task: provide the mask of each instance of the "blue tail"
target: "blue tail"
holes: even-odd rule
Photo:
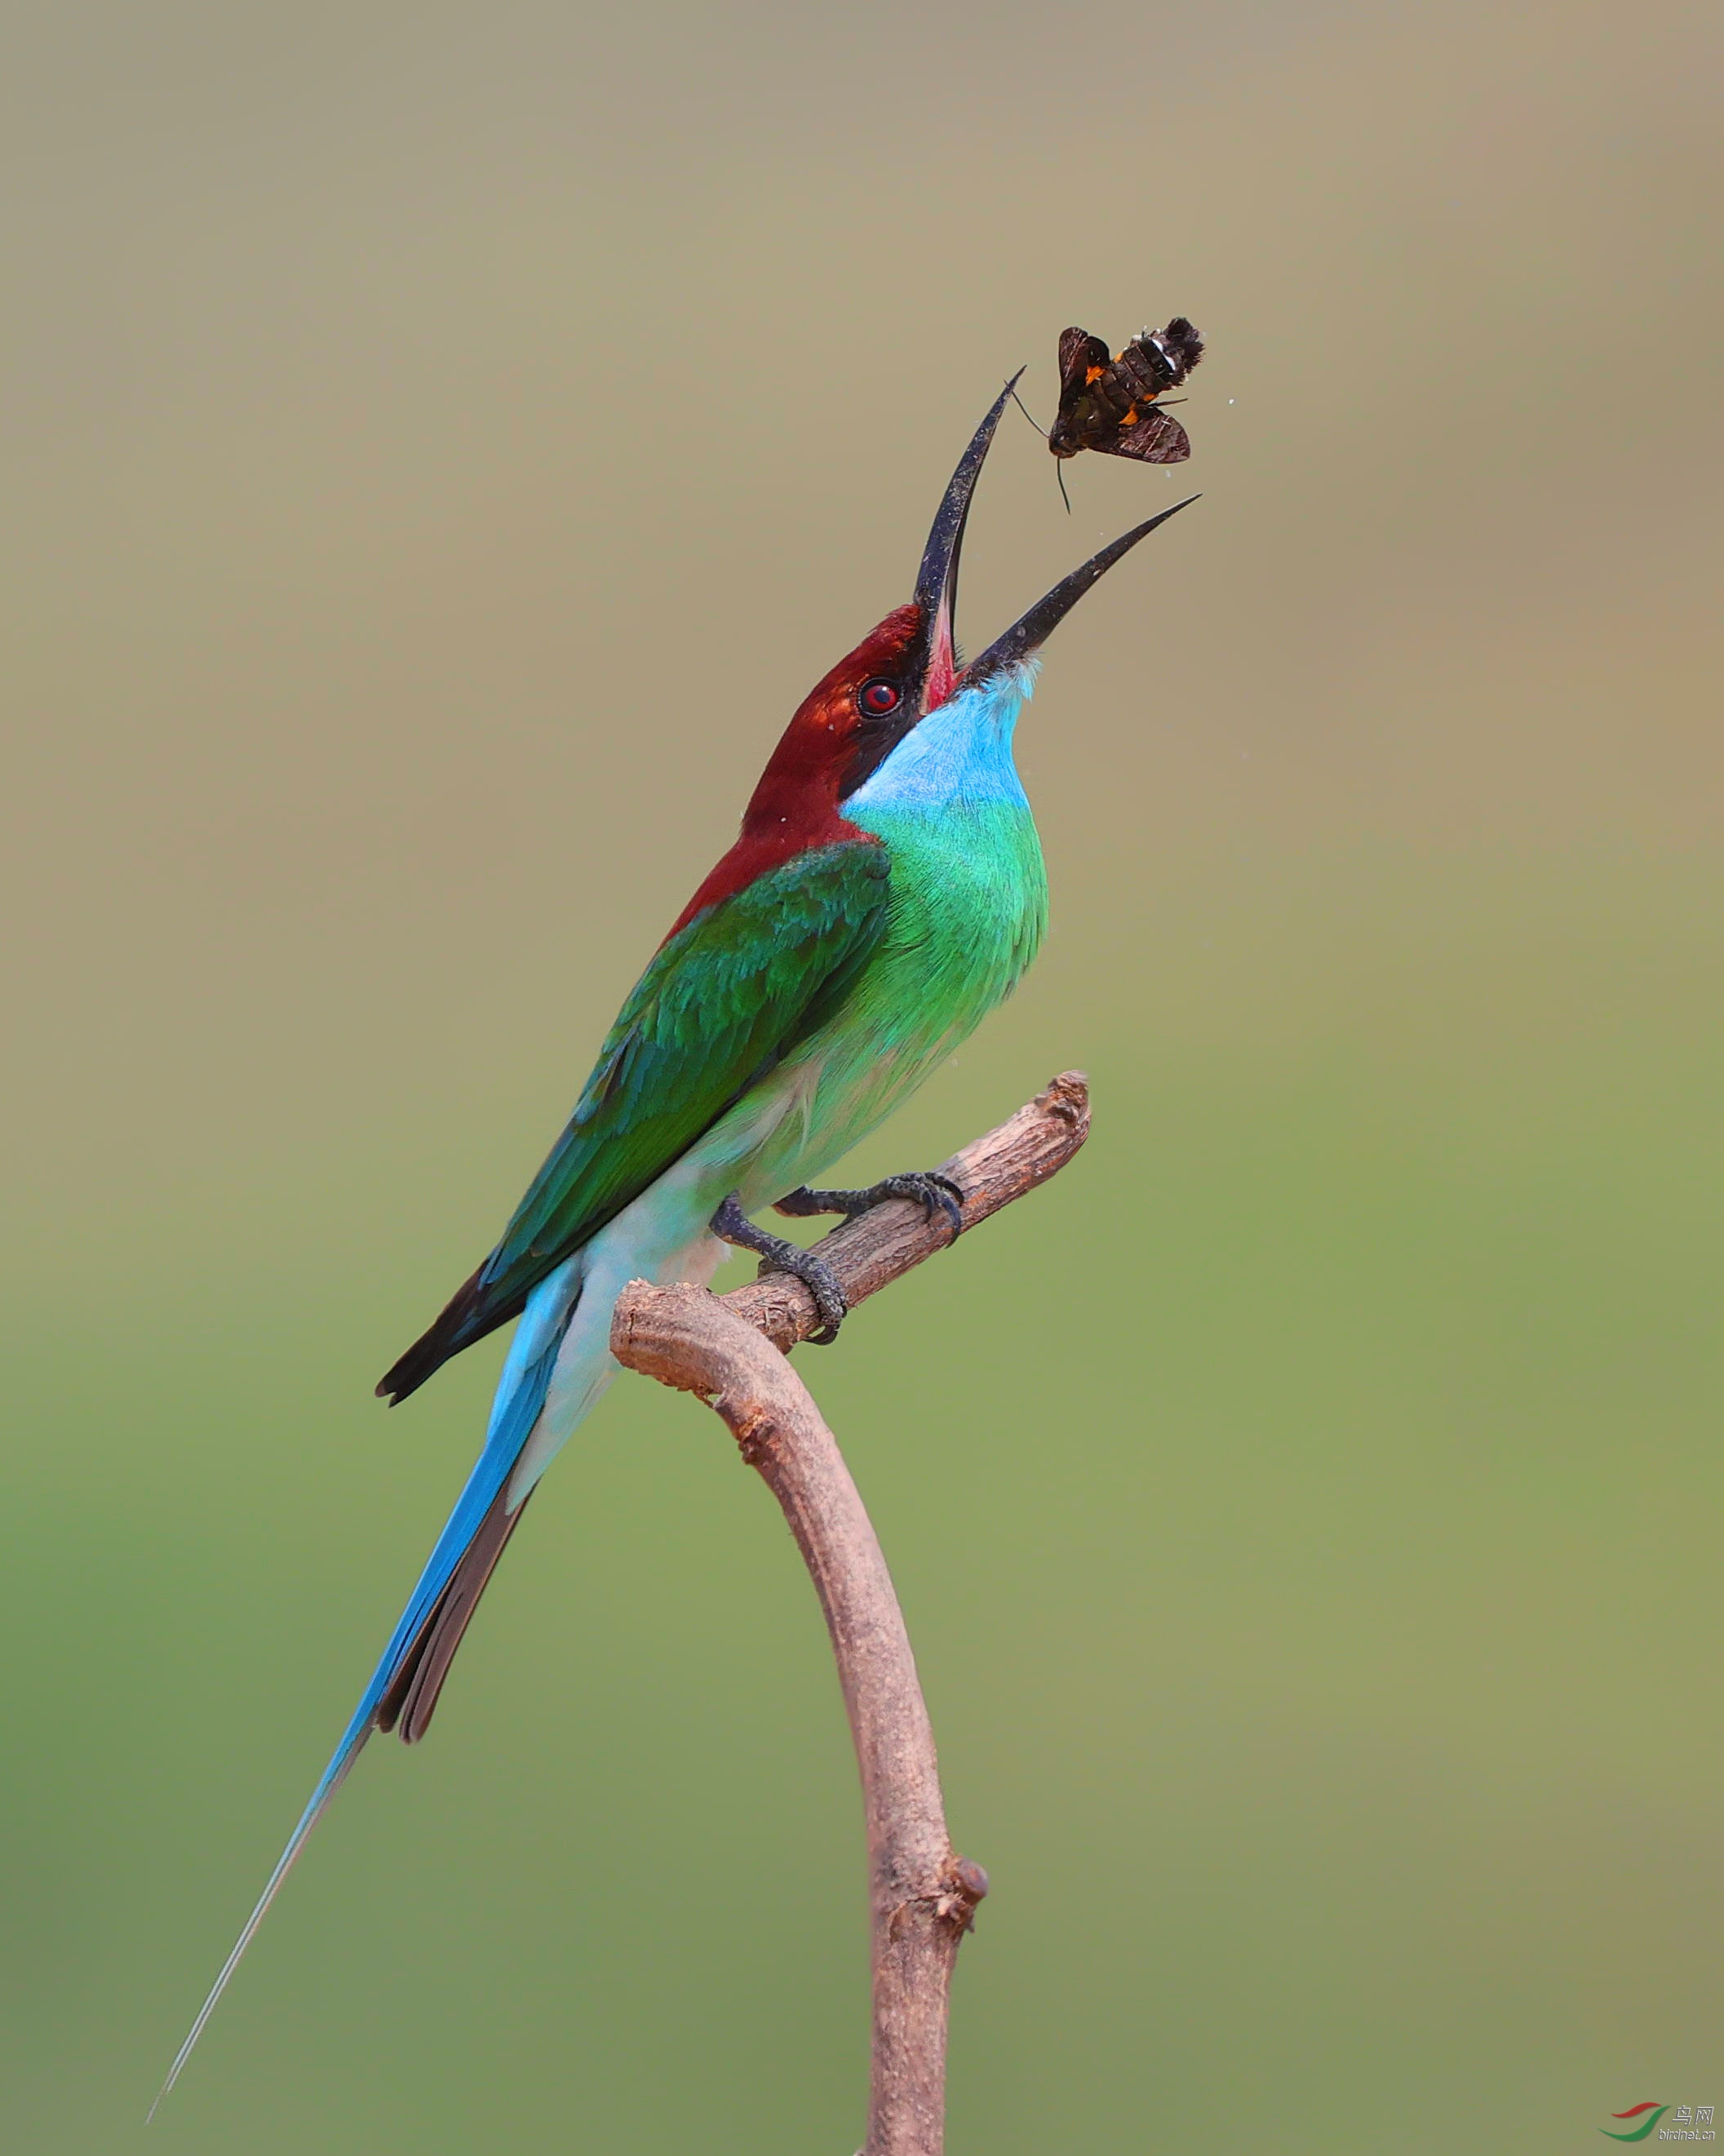
[[[253,1938],[315,1826],[375,1728],[391,1729],[402,1717],[401,1733],[408,1742],[423,1733],[456,1644],[525,1502],[525,1492],[511,1510],[505,1498],[509,1476],[542,1409],[555,1364],[578,1297],[578,1258],[542,1284],[521,1320],[498,1389],[485,1447],[432,1553],[384,1653],[268,1881],[183,2042],[150,2110],[150,2118],[173,2087]]]

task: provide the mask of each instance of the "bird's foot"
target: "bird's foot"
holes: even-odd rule
[[[756,1253],[762,1260],[762,1275],[775,1270],[792,1274],[808,1288],[822,1321],[822,1330],[808,1337],[813,1344],[830,1344],[835,1340],[849,1306],[834,1270],[815,1254],[755,1225],[744,1213],[735,1194],[731,1194],[713,1216],[710,1224],[711,1232],[726,1243]]]
[[[852,1218],[890,1199],[908,1198],[921,1204],[928,1220],[941,1216],[949,1224],[954,1240],[962,1229],[962,1203],[965,1194],[953,1180],[936,1172],[915,1172],[890,1176],[865,1188],[849,1190],[817,1190],[800,1187],[777,1202],[775,1209],[793,1218],[836,1212]]]

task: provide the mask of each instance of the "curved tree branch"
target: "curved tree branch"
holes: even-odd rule
[[[836,1441],[783,1353],[822,1324],[806,1287],[776,1272],[721,1298],[694,1287],[630,1283],[617,1302],[610,1346],[623,1365],[709,1400],[777,1498],[801,1550],[828,1622],[860,1768],[868,1842],[873,1964],[873,2038],[867,2156],[941,2156],[948,1990],[959,1943],[988,1886],[985,1871],[953,1851],[945,1823],[934,1743],[901,1614],[879,1543]],[[962,1193],[966,1229],[1046,1180],[1075,1155],[1089,1132],[1088,1088],[1080,1073],[1065,1073],[1016,1115],[942,1165]],[[910,1199],[890,1201],[842,1225],[818,1244],[854,1306],[947,1245],[950,1230]]]

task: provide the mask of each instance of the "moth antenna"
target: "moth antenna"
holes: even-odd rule
[[[1045,440],[1048,437],[1048,430],[1042,429],[1029,413],[1013,387],[1011,392],[1013,402],[1034,429]]]

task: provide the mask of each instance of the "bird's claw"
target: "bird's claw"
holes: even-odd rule
[[[920,1201],[928,1221],[942,1216],[949,1224],[953,1240],[963,1230],[962,1208],[964,1193],[952,1179],[936,1172],[912,1172],[886,1178],[875,1188],[881,1197],[905,1197]]]
[[[962,1231],[963,1191],[952,1179],[937,1172],[912,1172],[890,1176],[866,1188],[854,1190],[798,1188],[777,1201],[776,1209],[791,1218],[836,1213],[852,1219],[891,1199],[910,1199],[922,1204],[926,1219],[943,1218],[950,1227],[953,1240]]]

